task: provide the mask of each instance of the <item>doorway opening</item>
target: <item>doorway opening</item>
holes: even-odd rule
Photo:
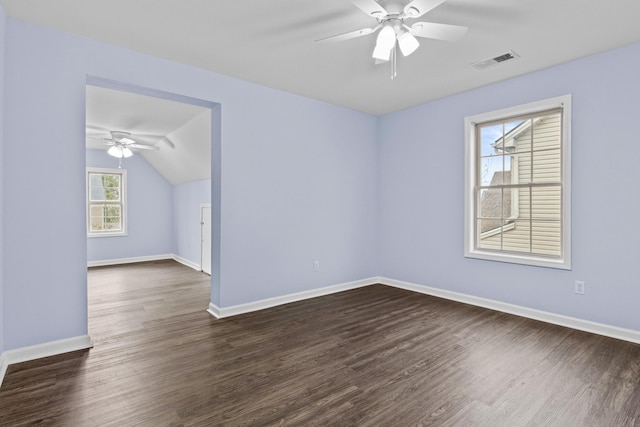
[[[94,171],[90,178],[87,172],[86,198],[87,204],[87,253],[88,267],[105,267],[149,261],[161,263],[171,259],[199,271],[208,270],[210,287],[210,301],[215,303],[219,294],[220,212],[220,105],[213,102],[94,77],[87,77],[86,89],[86,168]],[[207,251],[203,254],[202,221],[202,205],[209,205],[209,211]],[[113,188],[113,182],[126,182],[126,187]],[[127,181],[115,179],[124,172]]]

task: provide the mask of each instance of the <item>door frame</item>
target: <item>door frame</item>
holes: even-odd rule
[[[200,248],[200,270],[205,273],[211,275],[211,271],[208,272],[208,273],[204,271],[203,267],[204,253],[204,246],[205,240],[203,239],[204,217],[204,210],[209,207],[210,213],[210,223],[209,225],[211,229],[211,203],[204,203],[200,205],[200,243],[201,241]],[[211,246],[209,251],[209,255],[211,259],[212,252]],[[210,234],[209,243],[211,245],[212,243],[212,237]],[[209,265],[210,271],[212,262],[210,258]]]

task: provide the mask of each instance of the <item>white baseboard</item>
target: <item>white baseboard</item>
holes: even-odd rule
[[[416,284],[382,277],[378,277],[376,282],[382,284],[433,296],[494,310],[562,326],[596,334],[640,344],[640,331],[622,328],[557,314],[474,296]]]
[[[321,288],[270,298],[249,303],[222,308],[210,303],[207,312],[217,318],[223,318],[265,309],[276,306],[298,301],[358,288],[377,283],[377,278],[370,278]]]
[[[220,308],[218,307],[214,304],[210,302],[208,307],[207,312],[218,319],[222,318],[221,314],[220,313]]]
[[[87,335],[53,341],[31,346],[5,351],[0,356],[0,385],[1,385],[8,366],[8,365],[37,359],[74,351],[92,348],[93,344],[91,338]]]
[[[142,256],[125,258],[91,261],[87,263],[87,267],[93,267],[108,266],[124,264],[144,262],[157,261],[172,259],[184,265],[201,272],[200,264],[194,262],[175,254],[159,254],[161,255]]]
[[[579,330],[618,339],[640,344],[640,331],[632,330],[562,315],[465,294],[397,280],[383,277],[370,278],[303,292],[281,296],[229,307],[219,307],[210,302],[207,312],[219,319],[260,310],[284,304],[375,284],[380,284],[477,306]]]
[[[173,256],[172,254],[172,259],[186,266],[198,271],[201,271],[201,267],[199,263],[196,263],[180,256],[174,254]]]
[[[113,265],[134,263],[143,262],[156,261],[170,259],[175,259],[175,254],[162,254],[160,255],[156,255],[124,258],[104,260],[93,261],[89,261],[86,265],[89,267],[108,266]]]
[[[4,353],[0,353],[0,386],[1,386],[8,367],[8,363],[6,360]]]

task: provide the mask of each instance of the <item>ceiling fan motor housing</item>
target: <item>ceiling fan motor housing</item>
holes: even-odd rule
[[[377,2],[386,10],[388,15],[399,15],[403,13],[405,7],[410,1],[387,0],[381,0]]]
[[[113,140],[117,142],[121,142],[123,138],[128,138],[132,135],[128,132],[122,131],[110,131],[111,135]]]

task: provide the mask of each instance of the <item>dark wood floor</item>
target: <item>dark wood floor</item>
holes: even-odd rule
[[[95,348],[10,366],[0,391],[0,425],[129,426],[193,425],[258,426],[284,425],[359,426],[640,426],[640,346],[458,303],[378,285],[291,304],[223,320],[216,320],[205,311],[209,298],[208,277],[172,261],[90,269],[90,331]]]

